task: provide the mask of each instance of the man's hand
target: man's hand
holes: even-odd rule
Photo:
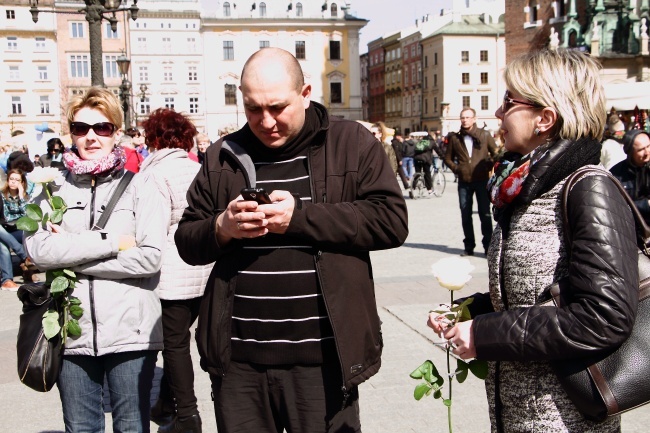
[[[216,221],[216,226],[217,240],[220,245],[225,245],[233,239],[252,238],[266,235],[269,231],[267,228],[268,222],[264,213],[259,210],[260,206],[254,201],[244,201],[241,195],[228,204],[226,211],[220,214]]]
[[[292,217],[295,206],[295,199],[290,192],[281,190],[275,190],[270,195],[273,202],[272,204],[260,205],[258,209],[265,213],[268,223],[267,229],[270,233],[283,234],[286,232]]]

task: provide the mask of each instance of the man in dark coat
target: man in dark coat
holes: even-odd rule
[[[626,159],[613,166],[610,170],[613,175],[620,181],[628,194],[634,201],[638,210],[640,211],[646,222],[650,224],[650,141],[650,137],[648,133],[642,130],[637,129],[626,132],[623,138],[623,149],[627,155]]]

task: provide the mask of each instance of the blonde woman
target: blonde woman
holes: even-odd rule
[[[103,405],[103,384],[106,377],[112,408],[113,431],[149,432],[150,393],[157,354],[163,347],[160,300],[154,290],[158,283],[167,233],[170,210],[153,182],[139,182],[137,177],[131,182],[117,203],[103,231],[91,230],[99,219],[113,191],[125,173],[125,153],[116,143],[118,126],[123,118],[121,104],[109,89],[92,87],[85,94],[74,97],[68,105],[67,119],[75,150],[64,153],[65,181],[53,191],[69,205],[60,225],[48,223],[47,227],[25,236],[25,243],[29,255],[41,270],[71,268],[79,279],[73,294],[81,300],[84,312],[79,321],[82,331],[81,336],[68,338],[63,357],[63,365],[57,384],[62,404],[63,416],[67,432],[102,432],[105,428]],[[42,194],[35,199],[45,212],[52,212]]]
[[[452,344],[454,354],[464,359],[475,358],[491,361],[486,386],[493,432],[534,432],[611,433],[620,431],[620,417],[611,417],[600,424],[584,419],[561,386],[551,363],[592,356],[603,356],[626,340],[631,333],[638,301],[637,248],[632,214],[614,183],[606,176],[598,174],[583,176],[571,190],[567,204],[569,226],[564,226],[560,206],[560,193],[567,177],[583,165],[598,165],[606,114],[604,94],[596,61],[577,51],[558,50],[531,53],[513,60],[505,70],[506,91],[502,104],[495,114],[501,121],[506,153],[495,166],[495,173],[488,185],[497,223],[488,252],[489,293],[476,293],[470,309],[473,319],[450,328],[434,312],[427,323]],[[560,308],[541,305],[547,287],[561,279],[566,286],[567,305]],[[572,236],[570,252],[563,238],[568,229]]]

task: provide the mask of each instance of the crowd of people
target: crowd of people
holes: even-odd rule
[[[461,128],[443,137],[440,131],[403,135],[381,122],[366,125],[330,116],[324,106],[311,99],[311,90],[294,55],[277,48],[264,48],[246,60],[240,79],[247,124],[213,143],[182,114],[166,108],[154,110],[139,128],[120,130],[123,109],[112,91],[93,87],[69,101],[66,120],[73,141],[69,149],[56,137],[34,163],[22,148],[0,154],[7,181],[1,192],[0,260],[3,290],[15,290],[13,257],[27,282],[35,280],[34,272],[68,267],[78,275],[74,293],[82,302],[81,335],[67,339],[58,386],[66,432],[104,431],[103,388],[108,383],[114,432],[148,432],[152,420],[162,433],[202,432],[190,355],[191,327],[198,320],[196,338],[202,368],[210,375],[217,426],[220,433],[262,431],[361,432],[357,387],[379,371],[383,344],[372,279],[370,251],[400,247],[408,235],[408,216],[404,192],[411,192],[414,173],[423,170],[426,188],[432,190],[431,168],[448,167],[457,177],[463,234],[463,256],[474,256],[473,202],[476,198],[489,274],[489,292],[473,294],[472,319],[450,326],[444,315],[430,313],[427,324],[448,341],[455,356],[490,361],[486,387],[493,432],[620,432],[620,417],[611,417],[600,424],[582,417],[558,381],[551,364],[563,359],[605,353],[626,339],[634,323],[638,276],[634,222],[618,189],[607,177],[593,173],[578,181],[568,197],[568,227],[559,215],[559,199],[566,177],[584,165],[607,167],[620,180],[646,218],[650,221],[650,137],[644,129],[627,130],[618,116],[607,118],[597,63],[581,52],[561,50],[534,52],[511,61],[505,69],[506,94],[495,115],[501,122],[500,149],[489,131],[476,126],[476,111],[465,106],[460,114]],[[30,202],[51,213],[49,201],[26,177],[35,166],[60,168],[62,175],[52,190],[68,204],[63,220],[24,233],[14,226]],[[546,289],[560,279],[572,293],[566,306],[551,309],[540,304]],[[130,170],[135,173],[102,229],[95,227],[114,192]],[[157,353],[162,352],[164,371],[157,403],[149,405]],[[563,233],[576,227],[569,246]]]

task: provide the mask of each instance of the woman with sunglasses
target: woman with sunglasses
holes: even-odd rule
[[[53,138],[47,141],[47,153],[40,156],[38,162],[34,161],[36,166],[45,167],[54,167],[63,170],[64,168],[63,160],[62,159],[65,148],[62,141],[58,138]]]
[[[159,299],[154,290],[157,285],[167,231],[168,209],[163,206],[163,198],[154,185],[134,178],[121,196],[103,230],[93,230],[115,189],[125,173],[125,157],[123,149],[116,145],[116,133],[123,116],[120,103],[110,90],[92,87],[85,94],[74,97],[68,105],[67,118],[75,150],[66,152],[63,157],[66,170],[63,183],[51,191],[65,201],[67,209],[60,224],[51,223],[26,236],[25,243],[30,256],[40,269],[71,268],[79,279],[73,294],[81,300],[84,312],[79,321],[82,331],[80,337],[69,337],[65,345],[62,368],[57,384],[61,399],[66,432],[104,432],[103,385],[106,376],[112,409],[113,431],[149,432],[150,392],[158,350],[162,349],[161,309]],[[52,213],[44,193],[35,198],[45,212]]]
[[[576,432],[608,433],[620,431],[620,417],[610,417],[600,424],[583,418],[560,384],[552,365],[566,360],[605,355],[625,341],[632,331],[638,300],[637,247],[632,213],[613,181],[603,174],[589,174],[579,179],[571,191],[567,202],[568,226],[563,223],[560,195],[567,177],[582,166],[598,166],[606,115],[604,94],[596,61],[577,51],[558,50],[529,53],[512,61],[505,69],[506,96],[495,115],[501,120],[506,153],[495,166],[495,173],[488,185],[497,223],[488,253],[489,293],[476,293],[470,309],[473,319],[449,328],[437,313],[430,314],[428,325],[449,341],[455,355],[463,359],[474,358],[491,361],[486,386],[493,432]],[[542,304],[548,297],[548,286],[560,281],[567,304],[559,308]],[[571,236],[570,245],[563,240],[567,229]]]

